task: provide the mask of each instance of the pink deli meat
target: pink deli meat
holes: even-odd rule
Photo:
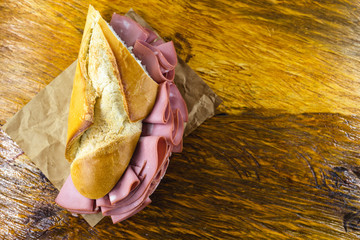
[[[114,13],[110,22],[110,25],[114,30],[119,37],[125,42],[128,47],[133,46],[134,46],[136,40],[143,40],[143,41],[147,40],[149,35],[150,35],[148,31],[141,26],[141,25],[129,18],[125,16],[124,16]]]
[[[159,83],[166,81],[172,82],[175,76],[175,66],[170,63],[158,48],[149,44],[144,41],[136,41],[133,50],[133,52],[137,58],[139,58],[146,67],[146,69],[154,80]]]
[[[171,109],[179,109],[183,118],[183,121],[186,122],[188,121],[188,112],[186,104],[181,94],[175,84],[170,84],[169,90],[170,89],[169,93],[169,97]]]
[[[166,82],[165,82],[159,85],[159,92],[158,92],[156,101],[152,111],[143,122],[148,123],[159,123],[166,124],[170,117],[170,110],[171,112],[170,106],[170,102],[169,98],[170,88],[168,83]]]
[[[76,189],[69,176],[56,198],[56,203],[74,213],[92,214],[101,211],[104,216],[111,216],[113,223],[122,221],[132,216],[143,209],[151,203],[150,196],[156,189],[166,172],[172,152],[181,152],[183,147],[184,122],[188,121],[188,112],[185,102],[173,81],[177,62],[177,56],[172,42],[165,42],[149,29],[144,28],[130,18],[114,14],[110,24],[127,46],[133,46],[133,53],[142,61],[150,75],[159,85],[158,95],[152,111],[143,122],[143,131],[133,156],[128,167],[115,187],[106,195],[99,199],[89,199],[81,195]]]
[[[141,60],[142,64],[146,66],[147,71],[154,80],[159,83],[166,81],[172,82],[175,76],[175,67],[177,63],[177,57],[173,41],[165,42],[161,39],[158,39],[157,35],[152,31],[143,27],[131,19],[117,14],[113,14],[110,24],[116,33],[124,42],[129,47],[133,47],[133,52],[137,58]]]
[[[56,199],[55,200],[56,203],[74,213],[84,214],[88,214],[95,213],[99,210],[95,210],[96,204],[95,205],[95,200],[91,199],[89,199],[83,196],[78,192],[73,183],[70,175],[69,175],[63,186]]]
[[[184,131],[184,123],[183,118],[179,109],[176,109],[174,113],[172,110],[170,117],[170,120],[165,124],[152,124],[144,123],[143,126],[142,135],[145,136],[164,136],[168,142],[169,142],[173,145],[177,145],[181,142]]]
[[[149,195],[148,192],[152,182],[157,175],[160,171],[168,157],[167,154],[167,149],[168,149],[166,140],[163,137],[149,136],[147,137],[141,137],[138,143],[137,149],[134,154],[128,169],[132,166],[138,166],[142,171],[138,172],[139,176],[142,180],[137,189],[134,190],[132,194],[130,194],[125,198],[117,198],[122,196],[117,193],[121,193],[115,188],[110,191],[108,195],[114,197],[109,197],[110,202],[112,206],[105,207],[101,207],[101,210],[104,215],[116,215],[135,210],[139,206],[144,202]]]

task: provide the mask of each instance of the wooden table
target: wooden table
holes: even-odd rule
[[[360,142],[360,2],[351,0],[317,1],[263,0],[249,1],[223,0],[222,1],[150,1],[146,4],[141,1],[92,1],[94,5],[108,21],[113,12],[126,13],[131,7],[168,40],[173,40],[179,54],[223,100],[217,115],[203,124],[185,140],[183,153],[173,155],[167,174],[152,197],[153,203],[143,211],[126,221],[115,225],[106,217],[93,229],[83,220],[56,206],[54,200],[58,192],[4,132],[0,130],[0,236],[12,239],[255,239],[352,239],[360,237]],[[76,59],[89,1],[23,1],[5,0],[0,2],[0,123],[3,124]]]

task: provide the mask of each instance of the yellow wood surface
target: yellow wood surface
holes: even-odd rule
[[[360,237],[360,142],[360,3],[354,0],[312,1],[269,0],[239,1],[234,0],[164,1],[28,1],[2,0],[0,6],[0,124],[3,124],[77,58],[89,2],[109,21],[113,12],[126,13],[131,7],[166,39],[174,41],[177,52],[223,100],[216,116],[206,122],[185,139],[183,153],[173,156],[166,176],[152,198],[153,203],[143,211],[125,222],[113,226],[107,217],[94,228],[89,227],[83,219],[74,217],[53,203],[58,192],[2,130],[0,134],[0,235],[15,239],[266,239],[354,239]]]

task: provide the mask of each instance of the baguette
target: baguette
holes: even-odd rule
[[[65,157],[71,164],[71,178],[77,190],[84,196],[91,199],[98,199],[107,194],[116,184],[128,165],[140,136],[142,128],[142,121],[151,111],[156,99],[158,85],[149,76],[139,62],[130,52],[97,11],[90,4],[79,53],[69,110],[67,139],[66,144]]]

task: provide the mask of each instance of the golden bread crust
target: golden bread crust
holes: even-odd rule
[[[84,196],[93,199],[100,198],[107,194],[116,184],[127,167],[140,137],[141,131],[141,120],[145,118],[152,109],[156,98],[158,84],[151,79],[112,32],[107,24],[96,10],[90,5],[79,54],[70,105],[68,121],[68,131],[65,156],[71,163],[71,177],[76,188]],[[128,76],[135,70],[135,77],[129,77],[124,80],[120,76]]]
[[[78,191],[84,196],[91,199],[97,199],[102,197],[108,193],[116,184],[127,167],[140,136],[141,130],[135,134],[129,137],[121,137],[116,141],[100,149],[93,154],[75,160],[71,165],[71,174],[72,180]]]
[[[95,98],[88,96],[86,89],[87,85],[84,75],[81,71],[80,63],[78,61],[74,80],[72,94],[70,103],[68,119],[67,140],[65,154],[66,159],[70,162],[74,161],[76,150],[78,147],[79,141],[78,141],[82,134],[93,124],[94,114],[94,108]]]
[[[116,59],[120,74],[120,88],[125,99],[125,109],[131,121],[133,122],[144,119],[152,110],[157,97],[158,84],[147,74],[125,46],[121,43],[110,28],[106,21],[101,18],[99,22],[105,36],[108,41]]]

